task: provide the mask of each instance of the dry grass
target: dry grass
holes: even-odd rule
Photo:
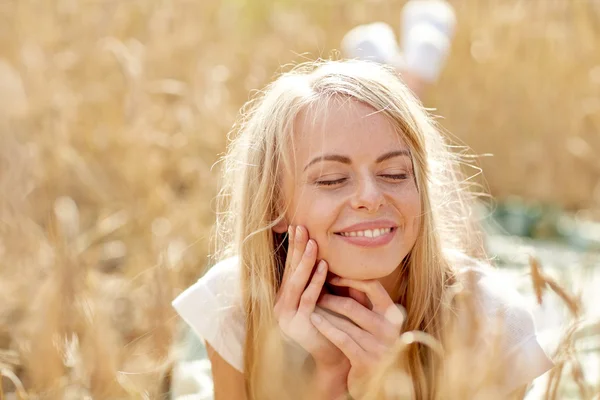
[[[213,165],[226,143],[226,135],[249,91],[262,87],[282,64],[328,55],[351,26],[380,19],[396,26],[403,2],[322,0],[287,1],[247,0],[212,1],[104,0],[0,0],[0,350],[2,383],[7,393],[23,384],[30,396],[45,398],[139,398],[142,394],[155,399],[166,390],[175,318],[169,304],[174,295],[199,275],[205,263],[213,215],[211,207],[216,187]],[[491,191],[498,196],[517,194],[570,207],[598,210],[600,202],[600,165],[595,155],[600,149],[600,11],[596,1],[505,0],[501,1],[455,0],[460,22],[453,53],[440,83],[425,102],[446,117],[442,125],[477,152],[496,154],[482,162]]]
[[[414,400],[413,384],[408,371],[405,355],[409,347],[420,344],[431,348],[436,356],[442,360],[445,373],[435,376],[440,399],[471,399],[504,400],[508,397],[501,390],[519,377],[514,372],[527,360],[507,356],[510,346],[505,335],[504,316],[500,309],[496,320],[482,320],[476,274],[470,274],[449,295],[458,313],[450,312],[446,317],[446,335],[442,343],[425,333],[418,331],[405,332],[399,338],[395,346],[368,380],[362,383],[363,400]],[[542,397],[546,400],[571,399],[593,400],[600,396],[600,381],[595,377],[590,377],[582,363],[582,358],[589,349],[585,350],[585,342],[594,337],[597,344],[600,334],[600,321],[584,320],[584,306],[579,299],[565,291],[553,278],[543,271],[538,260],[532,257],[530,261],[530,280],[540,305],[551,296],[557,296],[569,311],[569,318],[551,357],[556,366],[548,373]],[[268,357],[270,362],[264,375],[266,390],[264,399],[313,399],[314,395],[306,383],[310,381],[312,373],[304,361],[308,354],[297,347],[287,345],[276,326],[272,337],[263,351],[263,357]],[[527,393],[522,391],[512,394],[511,400],[525,399]],[[284,369],[290,377],[276,380]],[[596,344],[593,355],[600,358],[599,349]]]

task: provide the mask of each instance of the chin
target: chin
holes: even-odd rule
[[[387,265],[383,265],[379,264],[375,269],[373,266],[373,260],[367,264],[352,262],[354,263],[343,263],[339,264],[335,263],[330,265],[330,271],[336,275],[345,278],[357,280],[370,280],[383,278],[393,273],[397,269],[400,264],[400,260],[399,262]]]

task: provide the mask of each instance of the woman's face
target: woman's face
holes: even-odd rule
[[[339,276],[362,280],[383,278],[393,273],[411,250],[419,233],[421,206],[420,196],[416,187],[409,149],[386,117],[369,106],[354,100],[341,99],[330,103],[326,110],[309,111],[301,114],[296,122],[294,171],[287,171],[283,178],[284,199],[290,204],[285,221],[294,226],[301,225],[307,228],[310,237],[317,242],[319,250],[318,258],[328,261],[330,271]]]

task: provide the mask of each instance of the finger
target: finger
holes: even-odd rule
[[[362,281],[338,277],[334,277],[329,281],[334,285],[347,287],[356,289],[365,293],[369,299],[373,306],[373,311],[380,315],[384,316],[387,320],[395,326],[401,328],[405,320],[405,313],[402,307],[394,303],[381,283],[376,280],[370,280]]]
[[[283,295],[286,308],[292,308],[296,311],[299,305],[300,298],[306,287],[316,262],[317,249],[317,245],[314,240],[310,239],[306,245],[306,247],[298,266],[292,273],[287,283],[285,288],[282,288],[284,291]]]
[[[276,295],[276,301],[275,308],[276,314],[279,314],[279,308],[282,306],[278,304],[284,290],[282,290],[285,286],[291,274],[291,270],[290,266],[293,255],[294,243],[295,231],[295,227],[290,225],[287,230],[288,240],[287,246],[286,259],[283,274],[280,285],[278,291]]]
[[[327,318],[320,314],[315,312],[310,317],[311,321],[317,330],[326,338],[342,351],[347,358],[348,358],[352,365],[359,365],[366,359],[367,354],[359,344],[346,332],[338,328]]]
[[[352,288],[348,288],[348,296],[352,298],[370,310],[372,310],[373,306],[371,302],[366,294],[356,289]]]
[[[355,280],[337,276],[330,279],[331,283],[337,286],[342,286],[358,290],[366,294],[370,302],[372,303],[374,312],[376,308],[381,308],[385,310],[389,305],[394,303],[384,288],[378,280]]]
[[[299,226],[294,227],[290,225],[288,229],[289,238],[288,243],[288,254],[286,257],[286,265],[284,274],[284,278],[280,287],[280,292],[285,292],[285,286],[296,269],[301,260],[307,244],[306,240],[309,235],[304,235],[304,229]]]
[[[324,284],[326,280],[327,272],[327,263],[323,260],[321,260],[318,265],[309,285],[304,291],[301,296],[298,312],[304,315],[309,316],[315,309],[317,302],[319,299]]]
[[[305,229],[298,225],[294,231],[294,239],[292,244],[292,248],[293,254],[290,260],[290,270],[291,276],[299,265],[301,261],[307,245],[308,243],[308,235]]]
[[[287,233],[288,237],[288,241],[286,257],[286,261],[284,269],[284,273],[282,278],[282,282],[280,287],[283,287],[285,283],[289,278],[291,274],[291,270],[290,266],[292,259],[294,251],[294,247],[295,227],[289,225]]]
[[[389,346],[381,341],[370,333],[362,329],[346,319],[333,314],[327,310],[320,307],[317,307],[314,312],[329,321],[329,322],[338,329],[346,333],[368,354],[372,356],[376,356],[384,353]]]
[[[329,310],[346,317],[352,321],[360,328],[387,344],[392,344],[398,339],[400,332],[400,328],[392,324],[382,316],[370,310],[352,298],[337,296],[325,293],[319,301],[317,305],[322,308]]]

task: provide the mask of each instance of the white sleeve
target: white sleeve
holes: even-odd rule
[[[506,355],[509,368],[503,388],[507,394],[521,387],[530,383],[536,378],[552,368],[553,364],[542,348],[537,338],[533,315],[526,305],[525,300],[512,286],[510,282],[492,271],[488,274],[484,274],[479,283],[484,293],[483,303],[490,319],[502,316],[504,324],[504,335],[503,350]]]
[[[532,314],[524,305],[513,306],[507,309],[505,313],[506,328],[506,349],[510,367],[506,381],[505,386],[507,394],[529,383],[552,368],[553,364],[542,348],[538,340]]]
[[[172,305],[187,324],[202,338],[210,344],[221,357],[239,371],[243,373],[243,349],[245,338],[245,320],[241,306],[239,286],[239,271],[237,259],[228,259],[214,266],[197,282],[182,293],[173,301]]]

